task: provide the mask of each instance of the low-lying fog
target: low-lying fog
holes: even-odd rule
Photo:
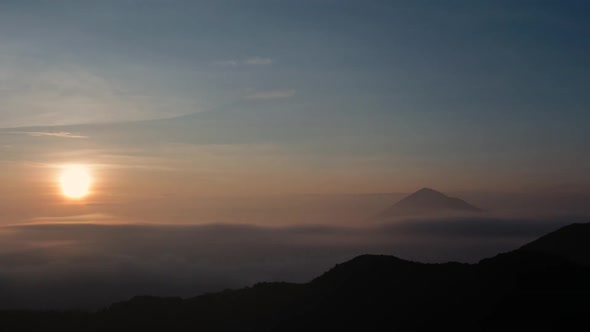
[[[263,226],[220,224],[196,225],[130,224],[100,216],[83,216],[64,220],[74,223],[59,223],[48,221],[35,224],[6,226],[0,228],[0,308],[82,308],[93,309],[137,295],[193,296],[201,293],[246,286],[261,281],[307,282],[336,264],[365,253],[391,254],[402,258],[426,262],[442,262],[452,260],[466,262],[475,262],[484,257],[515,248],[563,225],[588,220],[576,217],[532,218],[507,218],[482,215],[478,217],[453,217],[408,219],[356,226]],[[79,223],[82,219],[88,222],[93,218],[109,221],[102,223]]]

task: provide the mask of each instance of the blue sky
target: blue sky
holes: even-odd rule
[[[253,1],[172,1],[150,0],[100,1],[1,1],[0,6],[0,124],[5,170],[19,164],[56,164],[73,159],[95,164],[128,167],[130,162],[205,176],[226,169],[224,181],[249,187],[245,178],[262,179],[276,173],[275,186],[304,192],[405,191],[424,186],[478,190],[567,184],[586,185],[590,162],[585,152],[590,130],[589,96],[590,46],[589,2],[585,1]]]

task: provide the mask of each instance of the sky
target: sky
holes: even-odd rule
[[[588,43],[587,1],[451,1],[439,4],[431,1],[167,1],[149,0],[101,1],[40,1],[3,1],[0,5],[0,93],[2,168],[9,169],[31,165],[81,161],[89,164],[126,168],[154,181],[149,172],[171,170],[158,179],[189,178],[173,185],[205,195],[307,193],[409,192],[424,186],[453,190],[517,190],[560,185],[588,186],[589,159],[583,152],[588,140]]]
[[[145,287],[161,281],[162,266],[187,279],[201,268],[211,272],[192,292],[212,289],[225,269],[203,263],[184,269],[185,260],[171,269],[169,257],[209,263],[227,257],[232,239],[257,253],[238,261],[252,270],[224,286],[239,285],[266,277],[274,280],[297,273],[300,281],[345,257],[366,252],[401,253],[417,259],[474,261],[501,248],[521,244],[548,229],[543,225],[517,238],[498,235],[467,257],[460,245],[423,247],[424,238],[408,246],[396,236],[374,242],[371,238],[382,230],[370,218],[407,194],[428,186],[466,199],[516,228],[546,207],[577,216],[590,197],[590,155],[586,152],[590,134],[590,26],[588,1],[464,0],[433,1],[265,0],[100,0],[1,0],[0,9],[0,242],[6,245],[0,252],[0,280],[22,280],[24,274],[62,268],[75,276],[88,275],[109,265],[108,281],[150,272]],[[181,246],[206,253],[188,259],[175,248],[161,254],[162,265],[145,267],[150,240],[169,245],[179,223],[198,239],[223,237],[225,232],[241,235],[228,238],[214,259],[206,255],[219,247]],[[58,180],[68,165],[82,165],[93,179],[89,194],[81,199],[66,198]],[[250,237],[274,236],[296,246],[282,250],[297,263],[287,266],[259,254],[274,249],[274,242],[251,247]],[[315,260],[296,250],[302,232],[310,246],[332,252]],[[134,239],[104,254],[95,248],[112,245],[109,237],[121,231]],[[100,262],[81,273],[75,266],[79,262]],[[347,232],[364,226],[371,228],[351,237]],[[25,263],[14,271],[7,267],[22,258]],[[437,243],[456,243],[437,233]],[[228,229],[202,229],[223,223]],[[459,232],[467,244],[472,233]],[[141,225],[136,232],[121,225]],[[17,297],[13,303],[28,303]]]

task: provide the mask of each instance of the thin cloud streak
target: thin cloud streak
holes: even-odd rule
[[[261,57],[257,56],[249,58],[238,60],[237,59],[216,61],[212,63],[217,66],[229,67],[246,66],[255,66],[270,65],[274,63],[274,59],[267,57]]]
[[[259,57],[253,57],[244,61],[244,64],[251,65],[269,65],[273,63],[275,61],[271,58]]]
[[[246,96],[246,99],[255,100],[264,100],[281,99],[293,97],[296,93],[296,90],[290,89],[292,90],[283,90],[265,91],[259,92]]]
[[[63,132],[7,132],[7,134],[20,135],[26,135],[34,137],[51,137],[62,138],[81,139],[85,139],[90,138],[87,136],[76,134],[69,132],[65,132],[61,131]]]

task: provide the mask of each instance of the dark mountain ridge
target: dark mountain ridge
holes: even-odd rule
[[[548,234],[522,247],[520,250],[530,252],[535,252],[555,255],[566,259],[573,263],[590,266],[590,227],[586,224],[577,223],[562,228],[554,232]]]
[[[548,331],[567,331],[584,322],[590,313],[590,267],[571,258],[582,256],[589,240],[590,224],[577,224],[560,229],[516,250],[483,260],[477,264],[446,263],[442,264],[425,264],[382,255],[363,255],[338,265],[306,284],[276,283],[261,283],[246,288],[202,295],[190,299],[149,297],[144,296],[117,303],[97,313],[55,312],[24,312],[8,311],[0,312],[0,324],[5,327],[16,327],[20,330],[53,329],[99,331],[114,329],[160,329],[170,331],[192,329],[202,331],[271,331],[380,330],[385,326],[398,331],[423,331],[437,329],[449,329],[457,331],[503,331],[507,330]],[[565,251],[561,245],[564,240],[572,244]]]

